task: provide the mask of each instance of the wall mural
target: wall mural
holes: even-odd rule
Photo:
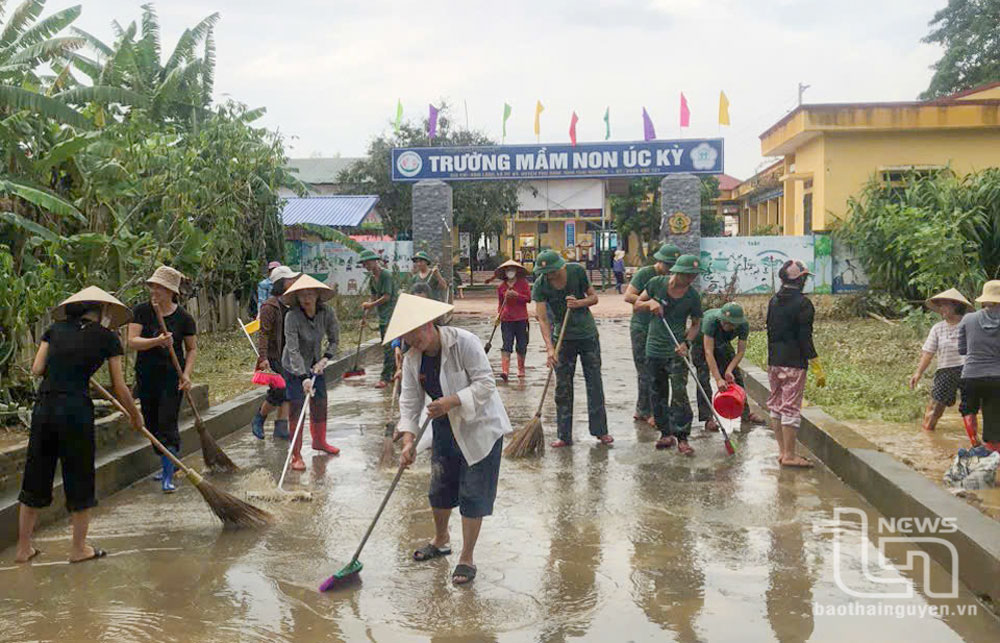
[[[701,256],[707,272],[701,276],[701,286],[704,293],[723,293],[735,281],[735,294],[770,294],[780,287],[778,272],[784,262],[791,258],[804,261],[815,276],[807,281],[806,293],[832,293],[832,239],[826,235],[802,236],[724,237],[701,238]]]
[[[314,242],[288,241],[285,245],[289,268],[306,273],[331,287],[336,287],[341,294],[355,295],[363,292],[367,274],[358,262],[358,254],[336,242]],[[413,241],[364,241],[360,243],[367,249],[372,250],[386,261],[388,269],[394,272],[410,272],[412,267]]]

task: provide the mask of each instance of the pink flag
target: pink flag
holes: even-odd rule
[[[576,146],[577,142],[576,127],[578,121],[578,117],[574,111],[572,114],[570,126],[569,130],[569,134],[572,146]]]
[[[431,143],[436,134],[438,115],[439,110],[429,103],[428,135]]]
[[[680,95],[680,127],[689,127],[690,123],[690,111],[685,97],[682,91]]]
[[[652,122],[645,107],[643,107],[642,114],[643,118],[644,138],[647,141],[656,139],[656,133]]]

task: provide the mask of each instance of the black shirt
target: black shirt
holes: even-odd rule
[[[768,366],[784,366],[804,369],[808,367],[808,361],[817,357],[813,341],[813,325],[815,312],[812,304],[799,289],[783,287],[769,302],[767,314]]]
[[[149,350],[137,352],[135,372],[140,395],[156,392],[167,387],[176,388],[180,380],[172,363],[168,349],[161,347],[157,347]],[[168,330],[173,334],[173,345],[182,370],[185,366],[184,337],[196,335],[196,324],[194,318],[179,304],[172,314],[163,317]],[[133,310],[133,323],[142,325],[141,338],[154,338],[160,335],[161,331],[155,311],[148,301],[135,306]]]
[[[43,393],[57,392],[62,393],[87,395],[89,379],[98,370],[105,360],[123,354],[121,342],[116,334],[94,321],[71,322],[63,321],[52,324],[42,336],[42,341],[49,343],[45,375],[40,388]]]
[[[443,391],[440,382],[440,375],[441,359],[440,354],[432,356],[426,354],[422,354],[420,370],[420,380],[426,393],[433,400],[437,400],[443,396]],[[433,423],[437,430],[451,430],[449,416],[445,415],[434,419]]]

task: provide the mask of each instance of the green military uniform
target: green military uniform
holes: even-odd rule
[[[398,289],[392,275],[388,270],[382,269],[377,275],[371,274],[370,290],[374,301],[388,294],[388,300],[376,307],[379,321],[380,338],[384,337],[398,298]],[[380,380],[384,382],[391,382],[395,368],[395,362],[392,346],[384,346],[383,365]],[[362,262],[380,259],[373,251],[364,251],[358,259]]]
[[[440,287],[440,283],[437,275],[434,270],[430,270],[425,278],[418,273],[413,273],[413,284],[420,283],[426,284],[430,291],[432,298],[441,302],[448,303],[449,295],[448,289]],[[419,251],[413,255],[413,260],[425,260],[430,267],[432,261],[425,251]]]
[[[721,376],[723,375],[737,354],[731,340],[747,341],[749,334],[749,325],[745,318],[743,308],[731,301],[719,309],[713,309],[706,312],[697,337],[692,347],[692,358],[698,374],[698,379],[706,393],[711,393],[712,378],[705,354],[704,337],[711,336],[715,342],[713,354]],[[699,421],[703,422],[713,417],[707,401],[698,395]],[[741,369],[736,368],[733,373],[736,384],[744,388],[744,380]],[[733,330],[727,331],[722,326],[723,321],[734,324]],[[749,419],[749,405],[744,405],[743,419]]]
[[[668,294],[670,276],[658,276],[649,281],[645,290],[652,299],[665,303],[662,319],[655,316],[650,324],[646,349],[646,360],[652,385],[656,426],[664,438],[671,435],[681,441],[686,441],[690,432],[693,416],[687,391],[688,370],[683,358],[675,352],[676,344],[664,325],[664,320],[669,326],[677,340],[683,342],[686,334],[688,319],[700,319],[702,315],[700,296],[692,286],[679,298],[673,298]],[[692,255],[682,255],[670,271],[678,273],[697,272],[699,261]]]
[[[646,418],[652,415],[653,408],[651,382],[646,364],[645,354],[649,325],[654,315],[646,311],[633,311],[630,323],[630,332],[633,360],[636,369],[638,390],[635,411],[635,415],[641,418]],[[648,266],[640,269],[634,274],[630,283],[637,293],[642,293],[650,279],[658,275],[655,266]],[[671,244],[660,246],[653,258],[671,267],[682,252],[679,248]]]
[[[557,357],[555,398],[557,409],[557,438],[567,443],[572,443],[572,428],[573,388],[577,357],[579,356],[586,384],[589,426],[590,435],[598,437],[608,434],[606,411],[601,374],[601,358],[599,338],[595,321],[589,307],[572,310],[568,319],[561,349]],[[550,250],[541,253],[535,263],[536,278],[532,291],[533,301],[546,303],[552,318],[552,342],[556,343],[567,308],[566,297],[571,295],[578,299],[586,298],[590,284],[586,271],[581,265],[574,263],[565,263],[558,253]],[[552,287],[545,275],[564,266],[567,273],[567,284],[562,290]]]

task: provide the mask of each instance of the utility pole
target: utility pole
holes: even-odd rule
[[[798,105],[801,106],[804,92],[811,86],[806,84],[799,82],[798,85]]]

